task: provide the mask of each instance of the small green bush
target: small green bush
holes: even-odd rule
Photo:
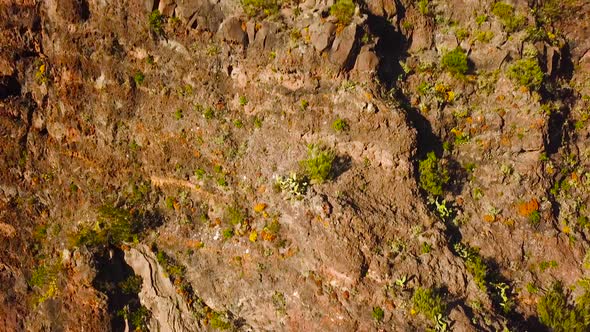
[[[162,35],[163,33],[163,29],[162,25],[164,20],[164,16],[162,15],[158,9],[156,9],[150,13],[148,20],[149,22],[149,29],[157,35]]]
[[[223,314],[216,312],[214,312],[209,322],[212,328],[214,328],[220,330],[227,330],[231,328],[232,326],[231,322],[229,322],[227,318]]]
[[[419,162],[419,179],[421,188],[425,190],[430,196],[442,196],[444,187],[449,181],[450,177],[447,169],[436,156],[434,152],[429,152],[426,159]]]
[[[93,247],[101,245],[118,245],[124,242],[130,242],[138,239],[147,226],[148,218],[144,218],[141,212],[137,211],[133,213],[127,209],[115,207],[111,205],[104,205],[98,209],[98,213],[99,217],[96,225],[92,228],[84,228],[74,237],[74,244],[77,246],[85,245],[89,247]]]
[[[458,47],[443,55],[441,62],[442,68],[454,75],[463,75],[467,73],[469,69],[468,64],[468,59],[467,55],[463,49]]]
[[[514,32],[519,30],[523,28],[526,22],[526,18],[520,15],[516,15],[515,12],[514,6],[503,2],[496,2],[492,8],[492,13],[500,19],[505,28],[507,32]]]
[[[119,283],[119,286],[124,294],[128,294],[130,295],[134,294],[138,294],[141,290],[143,280],[141,276],[133,275]]]
[[[139,71],[137,71],[133,78],[136,84],[137,85],[141,85],[144,81],[145,77],[143,73]]]
[[[332,125],[333,129],[337,132],[340,132],[347,131],[349,127],[348,126],[347,122],[343,119],[339,118],[338,119],[334,121]]]
[[[321,183],[329,179],[331,175],[333,165],[335,158],[335,152],[329,148],[314,144],[310,144],[308,147],[308,158],[301,162],[305,172],[312,182]]]
[[[585,293],[577,299],[576,304],[572,305],[568,303],[567,294],[565,293],[562,283],[558,282],[553,284],[551,289],[542,297],[537,306],[537,310],[539,319],[542,323],[556,332],[579,332],[590,330],[590,292],[587,288]]]
[[[446,310],[446,305],[441,295],[437,294],[434,290],[418,287],[420,288],[416,289],[412,298],[413,306],[416,311],[422,313],[431,320],[435,321],[437,316],[443,314]]]
[[[431,13],[430,6],[430,0],[418,0],[417,3],[419,12],[423,15],[428,15]]]
[[[377,321],[378,322],[382,321],[384,317],[384,311],[381,307],[375,306],[377,307],[373,307],[372,314],[373,319]]]
[[[277,0],[242,0],[242,6],[246,14],[251,17],[260,15],[269,16],[277,13],[279,9],[279,4]]]
[[[345,26],[349,24],[352,20],[355,10],[355,3],[351,0],[337,0],[330,8],[330,14],[337,18],[339,24]]]
[[[525,86],[531,90],[537,91],[541,88],[544,78],[544,74],[536,58],[527,58],[518,60],[514,63],[508,68],[508,77],[520,85]]]

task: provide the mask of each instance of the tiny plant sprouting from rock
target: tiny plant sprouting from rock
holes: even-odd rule
[[[332,127],[336,132],[340,132],[347,131],[349,127],[347,123],[344,119],[338,118],[333,122]]]
[[[372,315],[373,319],[377,322],[381,322],[383,319],[385,314],[383,309],[381,307],[377,306],[374,306],[372,310]]]
[[[296,173],[291,173],[289,177],[279,176],[276,180],[276,185],[281,191],[285,191],[297,199],[302,199],[305,194],[306,194],[309,183],[307,179],[303,176],[299,175]]]
[[[403,289],[406,287],[406,282],[407,284],[408,279],[407,275],[403,275],[403,276],[395,280],[395,285]]]
[[[240,96],[239,98],[239,102],[240,106],[244,106],[247,105],[248,101],[249,100],[245,97],[247,96]]]
[[[141,85],[144,81],[145,77],[143,73],[139,71],[137,71],[133,77],[134,80],[137,86]]]

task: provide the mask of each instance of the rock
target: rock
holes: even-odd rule
[[[255,41],[254,46],[260,48],[268,49],[272,49],[277,42],[276,32],[277,34],[277,28],[276,24],[264,21],[261,27],[257,32],[255,36]]]
[[[397,6],[394,0],[371,0],[366,2],[369,12],[376,16],[380,16],[389,18],[395,16],[397,13]]]
[[[175,15],[180,19],[186,22],[190,21],[190,20],[197,11],[197,10],[201,4],[201,1],[178,0],[176,4]]]
[[[161,0],[158,6],[158,9],[162,15],[168,16],[172,16],[176,7],[176,4],[174,0]]]
[[[353,63],[355,54],[354,49],[357,43],[357,24],[351,24],[344,29],[341,34],[337,35],[332,46],[330,57],[330,61],[338,65],[342,68],[347,67]]]
[[[495,47],[489,44],[479,45],[477,47],[472,48],[469,58],[473,63],[477,70],[485,70],[489,71],[498,69],[507,55],[508,55],[508,51]]]
[[[322,23],[318,21],[311,25],[309,29],[310,37],[312,44],[318,52],[322,52],[327,49],[331,45],[334,40],[334,34],[336,30],[336,26],[330,22]]]
[[[235,43],[245,45],[247,44],[247,36],[246,32],[242,28],[242,23],[240,19],[236,17],[230,17],[223,21],[219,28],[219,32],[224,40],[231,43]]]
[[[369,45],[364,45],[361,49],[356,61],[354,69],[359,72],[364,73],[369,73],[374,72],[378,69],[379,61],[378,57]]]
[[[254,43],[256,34],[256,24],[254,21],[250,21],[246,23],[246,32],[248,36],[248,40],[249,44],[250,44]]]
[[[165,274],[163,268],[159,265],[155,256],[144,244],[135,248],[131,248],[125,252],[124,257],[127,264],[134,270],[135,274],[142,277],[143,283],[139,296],[141,303],[147,307],[151,312],[150,330],[155,331],[188,331],[195,330],[199,325],[184,300],[177,292],[174,286],[170,280]]]
[[[14,71],[14,67],[13,66],[9,60],[8,56],[4,57],[5,56],[0,55],[0,76],[10,76],[12,75]]]
[[[151,12],[155,9],[155,0],[144,0],[144,4],[146,11]]]
[[[411,42],[409,50],[411,52],[417,52],[422,50],[426,50],[431,48],[433,41],[433,27],[429,22],[425,22],[426,18],[421,17],[415,25],[415,27],[412,31],[410,38]]]
[[[555,47],[549,47],[546,51],[546,56],[547,72],[551,77],[554,73],[559,71],[559,65],[561,57],[561,55],[559,49]]]
[[[85,0],[58,0],[56,10],[58,15],[63,19],[71,23],[75,23],[87,20],[90,15],[88,4]]]

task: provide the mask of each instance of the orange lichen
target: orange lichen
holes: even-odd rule
[[[537,199],[533,198],[527,202],[523,202],[518,205],[518,212],[521,216],[525,217],[529,217],[532,213],[539,210],[539,203]]]

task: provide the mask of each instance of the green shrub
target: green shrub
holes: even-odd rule
[[[428,15],[431,13],[430,6],[430,0],[418,0],[417,3],[419,12],[423,15]]]
[[[222,233],[224,239],[229,239],[233,237],[234,235],[234,230],[231,228],[226,228],[228,229],[224,229]]]
[[[96,225],[92,228],[84,228],[74,237],[74,244],[77,246],[85,245],[89,247],[93,247],[101,245],[118,245],[124,242],[129,242],[137,240],[146,227],[150,219],[143,216],[141,212],[136,211],[132,214],[129,210],[122,208],[118,208],[111,205],[104,205],[98,209],[98,220]]]
[[[450,177],[446,168],[436,156],[434,152],[429,152],[426,159],[419,162],[419,179],[421,188],[427,192],[430,196],[442,196],[444,187],[449,181]]]
[[[232,326],[231,322],[229,322],[227,318],[223,314],[216,312],[214,312],[209,322],[212,328],[214,328],[220,330],[227,330],[231,328]]]
[[[463,75],[467,73],[469,69],[468,64],[468,59],[467,55],[463,49],[458,47],[443,55],[441,62],[442,68],[454,75]]]
[[[552,287],[542,298],[537,305],[537,310],[539,319],[542,323],[556,332],[578,332],[587,331],[590,327],[590,292],[587,288],[583,295],[577,299],[576,304],[572,305],[568,303],[567,295],[565,292],[561,283],[557,282]]]
[[[526,18],[523,16],[515,14],[515,10],[513,6],[509,4],[502,2],[496,2],[492,8],[492,13],[500,19],[505,28],[507,32],[514,32],[519,30],[523,28],[526,22]]]
[[[245,213],[239,206],[235,205],[236,206],[232,206],[228,207],[227,212],[227,216],[230,223],[230,224],[235,225],[241,224],[245,219],[246,218],[246,214]]]
[[[132,311],[129,315],[129,321],[134,331],[147,331],[148,324],[151,314],[149,310],[145,306],[141,305],[137,310]]]
[[[355,3],[351,0],[337,0],[330,8],[330,14],[337,18],[339,24],[345,26],[349,24],[352,20],[355,10]]]
[[[242,6],[246,14],[251,17],[260,15],[269,16],[277,13],[279,9],[279,4],[277,0],[242,0]]]
[[[378,322],[382,321],[384,317],[384,312],[382,308],[377,306],[378,307],[373,307],[372,312],[372,318]]]
[[[343,119],[339,118],[338,119],[334,121],[332,125],[333,129],[337,132],[340,132],[347,131],[349,127],[348,126],[347,122]]]
[[[485,291],[487,290],[488,268],[486,263],[483,258],[479,254],[479,250],[463,244],[461,243],[454,244],[454,249],[458,256],[464,259],[466,267],[468,271],[473,277],[475,282],[479,288]]]
[[[414,310],[418,312],[422,313],[431,320],[435,321],[437,316],[443,314],[446,310],[446,305],[441,295],[437,294],[434,290],[418,287],[420,288],[416,289],[412,298],[413,306]]]
[[[162,35],[163,33],[163,29],[162,25],[164,20],[164,16],[162,15],[158,9],[156,9],[150,13],[148,20],[149,22],[149,29],[157,35]]]
[[[311,180],[312,182],[321,183],[329,179],[331,175],[334,159],[335,161],[335,152],[329,148],[314,144],[310,144],[308,147],[308,158],[302,161],[301,163],[307,175]]]
[[[141,290],[143,280],[141,276],[133,275],[119,283],[119,286],[124,294],[138,294]]]
[[[137,85],[141,85],[144,81],[145,77],[143,73],[139,71],[137,71],[133,78],[136,84]]]
[[[526,58],[518,60],[508,68],[508,77],[520,85],[525,86],[531,90],[537,91],[541,88],[544,78],[544,74],[536,58]]]

